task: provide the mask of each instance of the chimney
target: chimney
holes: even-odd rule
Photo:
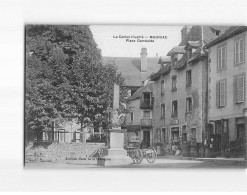
[[[184,26],[181,31],[181,41],[184,42],[186,41],[186,38],[189,31],[191,30],[192,26]]]
[[[141,54],[141,72],[146,72],[147,70],[147,49],[146,48],[142,48],[141,51],[140,56]]]

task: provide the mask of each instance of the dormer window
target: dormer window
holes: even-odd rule
[[[179,53],[178,55],[177,53],[177,60],[180,60],[183,56],[184,54],[183,53]]]
[[[176,59],[177,61],[178,57],[178,54],[176,54],[178,53],[174,54],[173,59],[175,60]]]
[[[195,53],[197,49],[196,48],[192,48],[192,54]]]

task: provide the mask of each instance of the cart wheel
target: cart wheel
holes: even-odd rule
[[[151,147],[147,149],[146,154],[146,160],[150,163],[154,163],[155,159],[156,161],[157,154],[155,148]]]
[[[132,152],[133,152],[132,155],[132,159],[135,165],[136,164],[140,164],[141,163],[143,159],[143,155],[141,149],[137,148],[134,148]]]

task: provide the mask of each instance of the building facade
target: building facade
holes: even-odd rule
[[[155,135],[154,136],[155,142],[159,142],[180,145],[189,142],[191,147],[191,155],[198,156],[204,156],[203,147],[204,140],[207,139],[206,129],[207,127],[207,105],[208,66],[207,53],[202,48],[205,44],[218,37],[211,31],[210,27],[192,26],[185,26],[181,32],[181,43],[169,51],[167,55],[171,57],[171,63],[162,67],[165,71],[160,70],[160,74],[156,74],[151,77],[154,82],[154,100],[153,119]],[[222,33],[227,28],[221,28]]]
[[[209,93],[208,116],[208,132],[210,137],[214,138],[217,155],[225,156],[229,156],[229,152],[230,150],[230,155],[241,156],[243,157],[246,143],[247,118],[246,120],[247,112],[247,95],[246,88],[247,84],[246,75],[247,66],[246,49],[247,45],[246,41],[247,27],[232,27],[218,38],[205,46],[209,49],[209,67],[208,65],[209,73],[209,87],[208,89]]]
[[[150,147],[153,143],[153,89],[153,82],[148,81],[146,85],[144,85],[137,90],[128,100],[128,108],[130,111],[130,113],[127,117],[127,140],[129,143],[134,142],[138,142],[143,144],[140,146],[145,148]]]

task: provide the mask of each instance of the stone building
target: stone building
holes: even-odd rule
[[[246,52],[247,44],[246,42],[247,26],[235,26],[230,28],[218,38],[206,45],[209,50],[209,67],[208,65],[209,73],[208,85],[209,90],[208,112],[208,134],[214,138],[217,155],[225,156],[229,156],[229,148],[231,151],[231,156],[244,156],[244,147],[246,139],[247,121],[247,94],[246,90],[247,82],[246,76],[247,64]]]
[[[144,147],[149,147],[153,142],[153,123],[152,118],[153,112],[152,114],[153,106],[153,82],[148,82],[147,84],[139,88],[128,100],[128,107],[131,112],[130,113],[127,117],[127,140],[130,142],[137,141],[141,142],[141,140]]]
[[[154,96],[153,122],[155,131],[154,138],[155,142],[160,142],[179,145],[189,141],[191,145],[191,154],[195,156],[203,156],[203,152],[201,151],[203,140],[206,139],[207,111],[207,86],[208,82],[207,53],[201,48],[206,44],[218,37],[214,31],[216,28],[218,33],[223,33],[228,27],[186,26],[181,31],[181,40],[180,44],[169,51],[167,55],[171,57],[171,63],[162,66],[159,72],[151,77],[151,80],[154,81],[154,88],[153,92]]]
[[[158,57],[148,57],[147,48],[142,48],[141,50],[140,57],[109,57],[103,56],[103,60],[104,64],[110,63],[115,65],[117,69],[118,73],[121,73],[125,80],[125,86],[129,91],[129,97],[134,94],[137,89],[141,87],[144,81],[146,81],[149,76],[154,72],[158,71],[159,67],[158,62]]]

